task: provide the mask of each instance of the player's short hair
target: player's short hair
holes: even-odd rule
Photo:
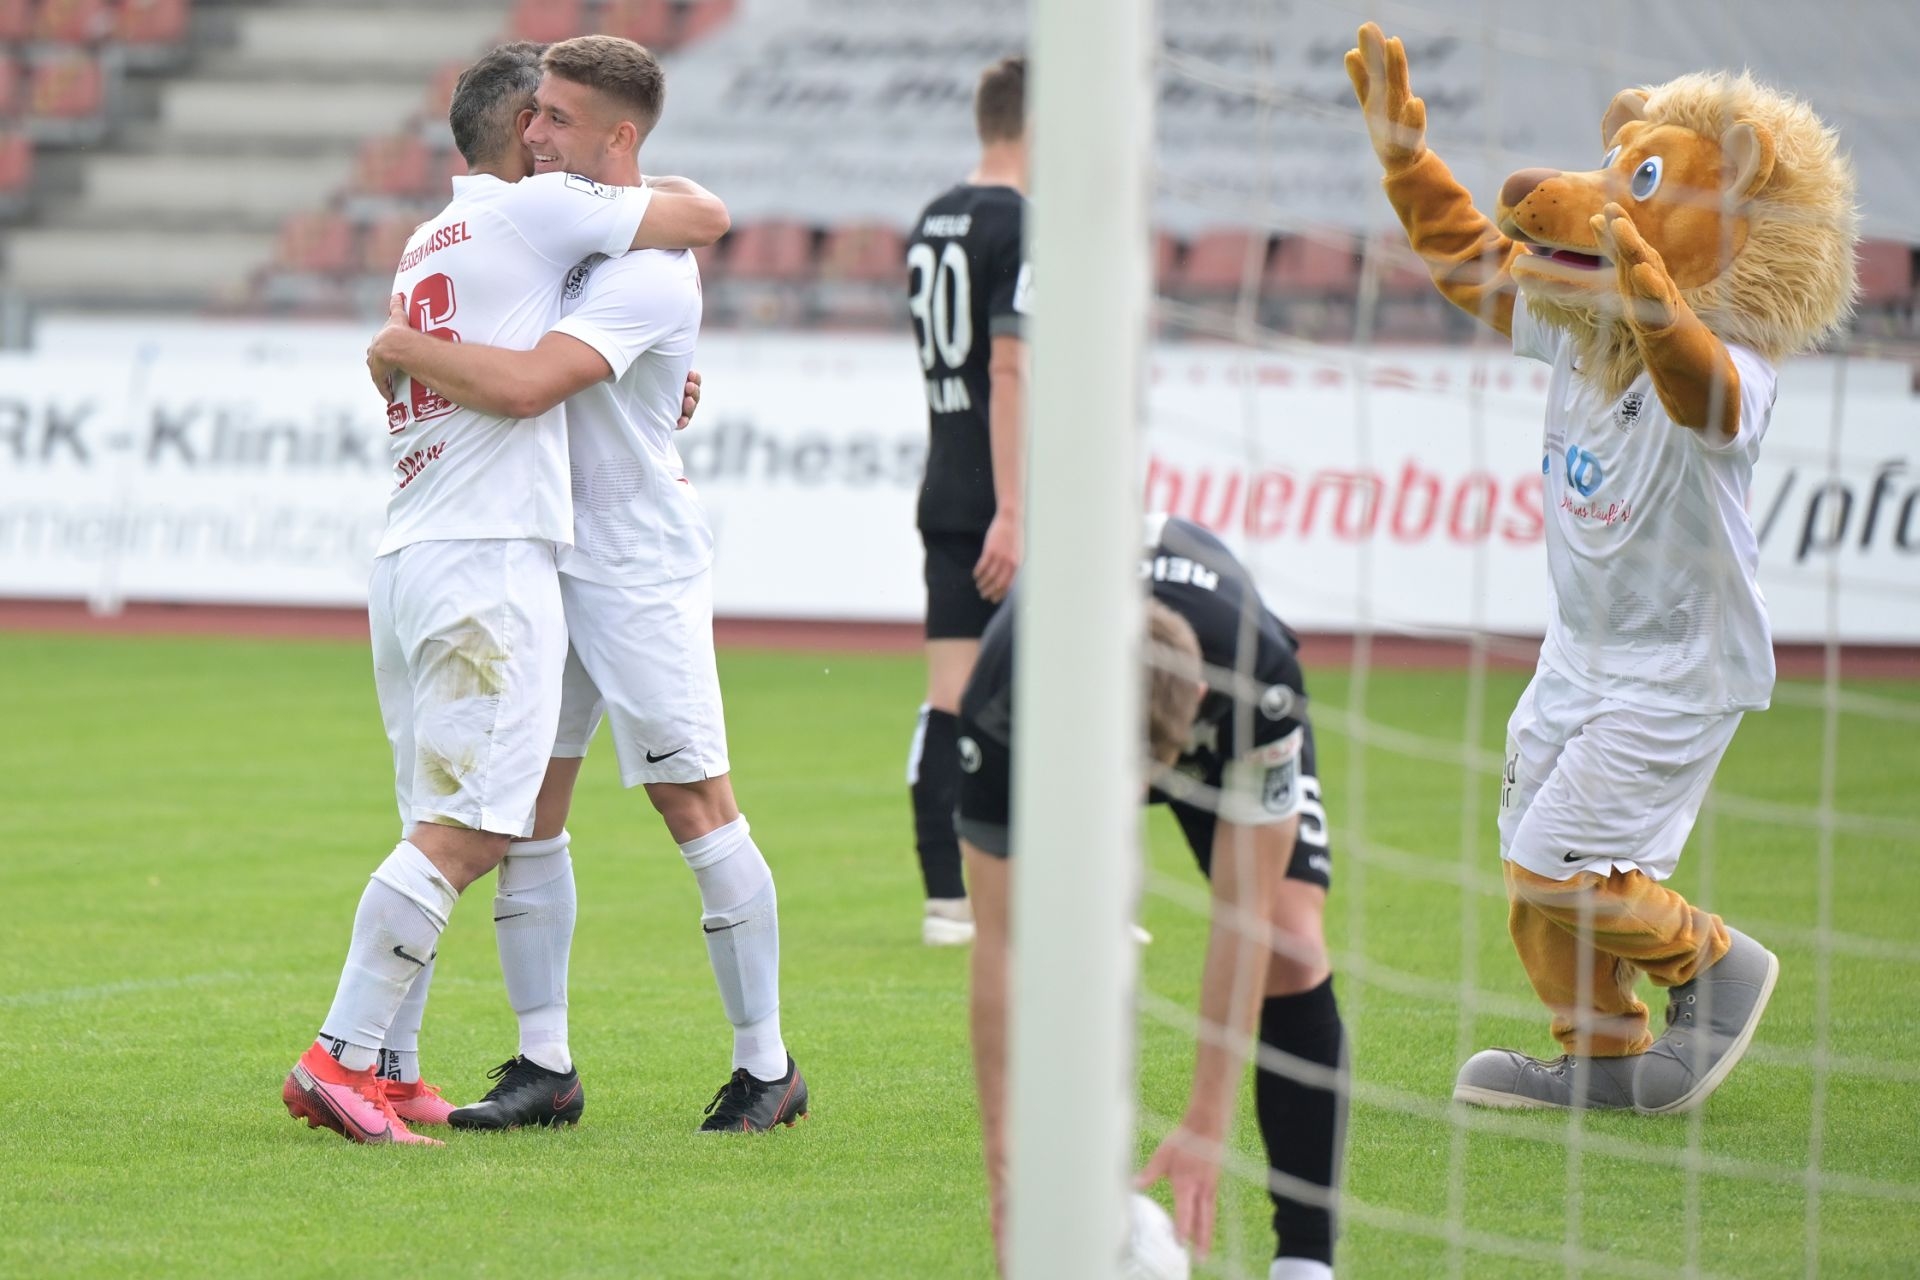
[[[1146,723],[1149,751],[1156,760],[1169,760],[1179,755],[1189,743],[1204,691],[1202,656],[1198,640],[1189,622],[1158,600],[1147,600],[1146,692]]]
[[[976,91],[974,107],[977,131],[982,143],[1017,140],[1024,136],[1026,111],[1025,100],[1026,62],[1024,55],[1010,55],[989,66],[981,74]]]
[[[531,107],[541,76],[541,57],[546,45],[522,40],[497,46],[460,74],[456,82],[450,103],[448,120],[457,149],[471,167],[494,159],[516,141],[519,112]]]
[[[660,118],[664,104],[664,72],[654,55],[645,47],[628,39],[595,33],[572,38],[548,46],[542,64],[546,73],[596,90],[634,113],[634,121],[644,139]]]

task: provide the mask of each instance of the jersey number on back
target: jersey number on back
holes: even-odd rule
[[[409,326],[431,337],[452,342],[461,342],[459,333],[448,326],[458,308],[453,280],[445,273],[436,273],[418,282],[408,297],[406,310]],[[417,380],[411,380],[411,418],[416,422],[432,419],[453,412],[457,405]]]
[[[958,241],[948,241],[937,256],[932,244],[914,243],[907,255],[911,289],[909,307],[919,338],[919,355],[924,371],[932,373],[937,360],[947,369],[957,371],[964,367],[972,346],[971,289],[968,260],[964,249]]]

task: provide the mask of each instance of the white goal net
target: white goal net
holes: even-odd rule
[[[1920,926],[1920,487],[1912,452],[1920,419],[1920,340],[1912,305],[1920,184],[1908,159],[1920,112],[1902,69],[1920,55],[1920,17],[1900,3],[1663,5],[1644,0],[1562,12],[1464,0],[1358,5],[1300,0],[1161,0],[1155,24],[1153,225],[1135,241],[1155,282],[1151,336],[1135,366],[1072,347],[1075,320],[1035,332],[1036,381],[1054,360],[1096,359],[1141,390],[1133,449],[1148,508],[1190,518],[1219,534],[1253,574],[1269,607],[1300,633],[1333,871],[1324,917],[1351,1069],[1342,1184],[1328,1193],[1271,1170],[1245,1087],[1227,1145],[1210,1274],[1265,1277],[1275,1252],[1270,1189],[1336,1206],[1342,1275],[1814,1276],[1910,1274],[1920,1250]],[[1341,59],[1366,19],[1403,38],[1431,146],[1489,214],[1506,174],[1536,165],[1580,171],[1601,165],[1600,121],[1615,93],[1696,70],[1741,69],[1805,99],[1841,135],[1861,184],[1860,307],[1847,332],[1817,353],[1787,360],[1746,499],[1780,668],[1770,710],[1744,717],[1669,883],[1779,956],[1780,981],[1746,1057],[1705,1106],[1669,1117],[1601,1110],[1492,1111],[1453,1102],[1454,1074],[1477,1050],[1505,1045],[1546,1060],[1561,1053],[1511,941],[1497,830],[1508,719],[1533,669],[1549,608],[1546,527],[1565,495],[1541,459],[1550,370],[1440,298],[1394,217]],[[1048,1038],[1044,1055],[1137,1054],[1135,1164],[1179,1126],[1205,1024],[1196,1011],[1212,901],[1175,824],[1157,809],[1148,820],[1135,1045]],[[1104,251],[1064,220],[1042,222],[1033,247],[1040,305],[1086,315],[1088,302],[1050,287],[1063,260]],[[1035,432],[1074,432],[1083,451],[1109,449],[1120,426],[1090,413],[1062,423],[1036,399]],[[1037,95],[1036,206],[1076,199],[1048,175],[1052,102]],[[1111,523],[1122,498],[1042,486],[1037,470],[1029,506],[1115,502],[1066,519]],[[1083,19],[1087,7],[1035,0],[1035,80],[1052,75],[1048,22]],[[1263,1067],[1314,1086],[1334,1078],[1322,1067],[1261,1048]],[[1052,1217],[1064,1199],[1017,1177],[1023,1214]],[[1661,1034],[1667,993],[1642,980],[1653,1035]],[[1078,1165],[1082,1183],[1105,1188],[1113,1171],[1100,1158]],[[1035,593],[1028,628],[1065,625]],[[1630,521],[1599,494],[1581,518]],[[1130,811],[1139,796],[1131,777],[1104,794]],[[1075,848],[1088,876],[1109,851]],[[1080,945],[1056,919],[1052,948]],[[1053,1149],[1049,1178],[1075,1165]]]

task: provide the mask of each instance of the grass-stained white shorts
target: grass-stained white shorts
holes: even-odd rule
[[[623,785],[695,782],[729,773],[724,714],[713,643],[711,570],[684,578],[648,585],[610,585],[561,574],[560,588],[571,644],[562,681],[560,724],[552,755],[565,758],[583,757],[603,717],[609,721]]]
[[[422,821],[520,836],[531,834],[534,807],[557,727],[567,641],[554,546],[544,540],[500,539],[415,542],[374,561],[369,608],[377,695],[394,758],[396,795],[404,829]]]
[[[1656,881],[1672,875],[1713,776],[1743,713],[1695,714],[1646,710],[1585,690],[1543,665],[1536,671],[1509,720],[1500,794],[1498,826],[1503,857],[1546,878],[1567,879],[1578,873],[1637,869]]]

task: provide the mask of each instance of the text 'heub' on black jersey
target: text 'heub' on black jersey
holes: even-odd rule
[[[922,531],[984,532],[995,512],[989,421],[989,354],[994,335],[1020,335],[1030,282],[1021,240],[1026,199],[1012,187],[961,185],[932,201],[916,223],[907,253],[909,304],[929,406],[930,444],[917,521]]]

